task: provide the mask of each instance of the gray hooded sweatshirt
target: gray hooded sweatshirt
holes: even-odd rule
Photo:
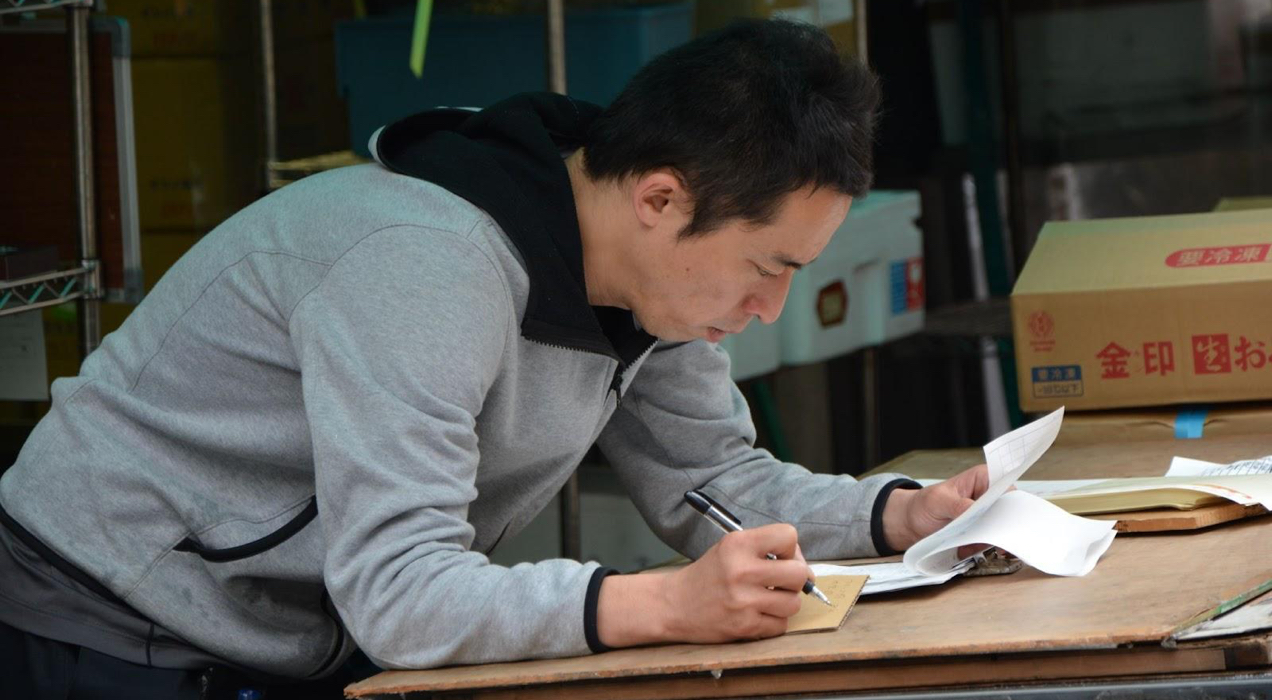
[[[647,522],[668,545],[695,558],[719,539],[712,526],[682,502],[684,491],[700,487],[751,525],[792,522],[808,558],[871,556],[885,548],[878,528],[881,506],[897,478],[816,475],[754,447],[754,428],[723,351],[705,342],[663,343],[638,330],[629,312],[588,306],[571,190],[560,152],[577,146],[596,108],[553,95],[518,97],[479,113],[432,111],[386,128],[376,146],[381,162],[309,177],[254,203],[203,238],[83,364],[79,376],[53,383],[53,405],[0,483],[0,505],[10,522],[146,617],[218,657],[277,676],[310,677],[331,671],[358,645],[384,668],[415,668],[585,654],[595,648],[595,599],[603,573],[598,563],[552,560],[508,568],[491,564],[486,555],[501,539],[521,530],[557,492],[593,443],[598,443]]]

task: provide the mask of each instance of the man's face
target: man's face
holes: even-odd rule
[[[773,323],[782,311],[795,270],[817,258],[844,219],[852,202],[849,196],[825,188],[814,190],[810,186],[786,195],[777,216],[769,225],[757,226],[734,220],[714,231],[682,240],[671,234],[654,235],[645,245],[638,261],[644,281],[631,307],[644,330],[664,340],[684,341],[701,338],[716,343],[728,334],[741,332],[754,317],[765,323]]]

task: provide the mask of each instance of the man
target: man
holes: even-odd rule
[[[877,87],[868,70],[842,60],[823,31],[788,22],[746,22],[697,40],[651,61],[607,110],[551,94],[522,95],[477,113],[440,109],[390,125],[372,139],[378,163],[310,177],[248,207],[196,244],[73,378],[55,382],[53,406],[0,484],[4,523],[0,620],[7,650],[42,661],[3,675],[45,689],[83,651],[139,687],[156,679],[186,689],[194,669],[226,666],[288,679],[322,678],[359,647],[382,667],[413,668],[583,654],[651,642],[715,642],[778,635],[798,608],[809,557],[838,558],[898,552],[955,517],[986,487],[983,467],[926,490],[899,476],[817,476],[753,447],[754,430],[717,341],[753,320],[776,321],[795,270],[815,259],[868,183]],[[508,568],[491,565],[485,554],[531,521],[597,441],[653,530],[697,562],[675,573],[619,575],[594,563],[554,560]],[[722,538],[681,499],[691,488],[701,488],[758,527]]]

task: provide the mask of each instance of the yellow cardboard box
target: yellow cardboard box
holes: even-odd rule
[[[252,201],[263,187],[264,176],[259,153],[260,117],[256,114],[255,87],[249,60],[243,57],[213,58],[151,58],[132,61],[140,225],[144,228],[210,229]]]
[[[1253,209],[1272,209],[1272,196],[1266,197],[1242,197],[1222,198],[1217,204],[1214,211],[1231,211]]]
[[[101,11],[127,19],[130,29],[133,58],[174,57],[205,57],[241,54],[249,55],[257,51],[258,3],[244,0],[107,0]],[[278,47],[334,35],[334,22],[353,18],[353,0],[272,0],[274,41]]]
[[[180,257],[202,238],[203,234],[197,231],[181,230],[146,230],[141,232],[140,238],[144,285],[147,292],[152,290],[161,277],[171,268]]]
[[[1272,399],[1272,257],[1272,209],[1217,213],[1046,223],[1012,293],[1011,302],[1021,404],[1025,411],[1047,411],[1063,405],[1070,410]]]
[[[127,19],[130,30],[133,58],[192,56],[212,56],[249,52],[256,43],[253,12],[258,3],[237,0],[107,0],[101,11]]]
[[[1096,445],[1125,442],[1181,440],[1255,434],[1272,435],[1272,403],[1243,403],[1168,408],[1078,412],[1067,414],[1056,440],[1056,445],[1071,446]]]

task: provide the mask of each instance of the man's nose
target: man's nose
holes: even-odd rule
[[[792,278],[791,270],[787,270],[785,274],[775,276],[765,280],[761,287],[748,296],[743,305],[743,312],[756,317],[763,323],[768,324],[774,323],[780,315],[788,295]]]

